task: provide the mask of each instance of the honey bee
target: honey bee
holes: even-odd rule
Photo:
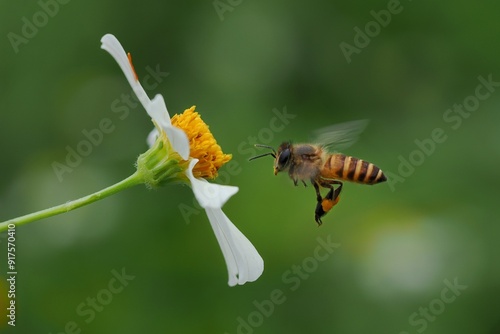
[[[322,223],[321,218],[327,214],[339,201],[343,185],[342,181],[347,181],[370,185],[387,181],[386,177],[380,168],[367,161],[339,153],[333,153],[340,149],[345,149],[354,143],[367,124],[367,120],[360,120],[333,125],[316,131],[314,140],[315,144],[304,143],[300,144],[293,144],[289,141],[282,143],[277,150],[270,146],[258,144],[254,146],[268,149],[272,151],[250,158],[249,161],[266,156],[271,156],[275,158],[274,167],[274,174],[287,171],[296,186],[300,180],[307,187],[306,181],[310,181],[315,188],[317,204],[315,211],[315,220],[319,227]],[[329,189],[325,197],[321,196],[320,187]]]

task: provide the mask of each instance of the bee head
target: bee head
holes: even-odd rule
[[[290,142],[283,142],[279,147],[276,156],[274,167],[274,173],[276,176],[278,172],[283,171],[289,168],[290,163],[292,154],[292,146]]]
[[[290,142],[284,142],[279,146],[278,151],[271,147],[266,145],[255,144],[256,147],[260,147],[269,149],[272,151],[270,152],[258,155],[249,159],[249,161],[266,156],[271,156],[275,158],[274,169],[274,173],[276,176],[278,172],[285,170],[289,167],[290,162],[292,153],[292,146]]]

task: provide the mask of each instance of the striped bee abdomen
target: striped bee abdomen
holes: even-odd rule
[[[375,184],[386,181],[386,177],[383,173],[382,170],[373,164],[364,160],[341,154],[331,154],[327,159],[322,169],[321,176],[325,178],[332,178],[365,184]]]

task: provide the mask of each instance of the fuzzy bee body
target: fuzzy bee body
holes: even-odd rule
[[[315,213],[315,219],[318,225],[322,224],[321,218],[338,203],[343,184],[341,181],[348,181],[363,184],[372,185],[386,181],[386,177],[380,168],[370,162],[350,156],[338,153],[330,153],[328,149],[334,142],[342,142],[346,146],[347,139],[351,140],[354,135],[360,132],[366,124],[363,120],[336,125],[320,132],[321,144],[293,144],[289,142],[283,142],[276,151],[271,146],[261,145],[255,146],[269,148],[272,152],[259,155],[250,159],[251,160],[269,155],[275,158],[274,167],[274,175],[286,170],[296,186],[300,180],[305,186],[307,181],[311,182],[315,188],[317,201]],[[328,194],[322,198],[319,187],[329,188]]]

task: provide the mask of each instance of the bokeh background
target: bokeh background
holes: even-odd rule
[[[443,118],[448,109],[475,95],[479,75],[500,82],[498,2],[419,1],[354,3],[335,1],[218,1],[192,1],[176,2],[70,1],[63,3],[45,0],[0,2],[0,153],[0,221],[74,199],[117,182],[133,172],[136,157],[146,149],[145,138],[153,126],[141,106],[118,112],[121,95],[131,91],[117,64],[99,46],[104,33],[114,33],[132,55],[140,78],[148,75],[147,67],[169,73],[148,94],[163,94],[172,115],[195,104],[225,151],[233,154],[233,169],[222,169],[219,182],[238,186],[240,190],[223,209],[257,248],[265,261],[265,272],[257,282],[229,288],[225,263],[205,214],[193,205],[193,196],[188,186],[170,186],[152,191],[141,185],[79,210],[17,228],[17,314],[15,330],[5,324],[6,317],[0,317],[0,328],[6,332],[35,333],[274,333],[500,333],[498,298],[500,291],[498,200],[500,93],[497,86],[468,116],[448,122]],[[307,141],[312,130],[323,126],[358,119],[370,119],[370,124],[357,143],[344,152],[374,162],[391,176],[390,182],[372,187],[346,183],[341,201],[318,228],[313,220],[314,188],[294,187],[286,175],[273,176],[271,157],[249,163],[254,142],[277,146],[282,140]],[[114,127],[75,168],[58,179],[52,167],[54,161],[65,163],[68,147],[73,149],[107,117]],[[347,61],[340,44],[355,45],[356,27],[364,31],[374,16],[389,7],[400,10]],[[6,312],[6,234],[0,235],[0,313]],[[428,141],[435,128],[441,128],[447,139],[423,156],[414,140]],[[135,278],[111,297],[105,291],[114,274],[122,271]],[[15,48],[11,41],[34,16],[40,26]],[[339,245],[326,258],[314,258],[319,238]],[[401,160],[418,161],[411,171],[402,171]],[[272,119],[285,110],[290,116],[284,124]],[[89,301],[100,296],[106,300],[92,311]],[[264,302],[281,291],[279,303]]]

